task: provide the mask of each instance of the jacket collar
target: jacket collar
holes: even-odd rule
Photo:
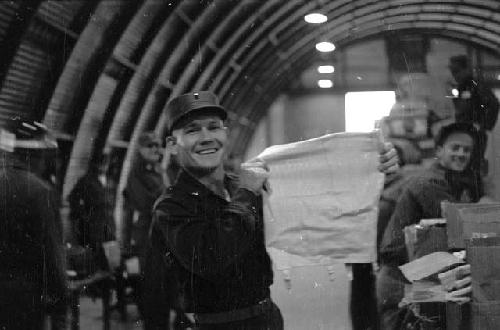
[[[194,196],[205,199],[207,197],[216,197],[223,200],[225,199],[218,195],[208,188],[188,172],[184,169],[181,169],[174,186],[181,190],[189,195]],[[236,174],[226,172],[224,178],[224,186],[229,193],[231,197],[238,186],[238,178]]]
[[[453,171],[448,169],[444,167],[437,161],[432,165],[432,169],[436,172],[440,172],[441,174],[449,185],[452,193],[460,194],[464,191],[468,191],[473,202],[478,201],[482,194],[480,184],[477,179],[472,170],[468,168],[462,172]],[[454,196],[458,199],[461,198],[458,196]]]

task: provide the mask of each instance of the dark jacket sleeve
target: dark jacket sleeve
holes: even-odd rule
[[[178,260],[182,267],[206,279],[218,280],[225,275],[227,267],[243,256],[250,248],[255,239],[255,222],[257,217],[259,197],[244,189],[238,189],[233,197],[233,201],[229,203],[218,217],[207,219],[202,213],[194,215],[186,210],[183,205],[175,203],[168,199],[160,202],[155,209],[153,222],[154,222],[153,230],[159,230],[165,239],[168,248]]]
[[[499,101],[490,89],[482,84],[478,84],[475,90],[479,103],[478,111],[482,111],[483,113],[479,115],[486,130],[492,130],[496,124],[498,115],[499,107]]]
[[[175,283],[169,283],[169,276],[174,275],[169,273],[169,265],[166,264],[166,244],[157,225],[153,224],[150,234],[150,244],[148,244],[146,256],[146,265],[144,271],[143,294],[145,330],[160,330],[169,329],[169,313],[171,305],[168,299],[174,296],[169,290],[174,290]]]
[[[381,261],[386,264],[400,265],[408,261],[403,228],[407,226],[418,223],[421,219],[436,218],[441,217],[441,201],[448,200],[453,200],[447,189],[447,185],[445,181],[440,179],[425,177],[418,177],[409,181],[403,190],[382,238],[380,253]]]
[[[52,316],[52,323],[56,326],[52,328],[64,329],[66,306],[66,288],[67,290],[65,271],[65,259],[62,235],[62,226],[59,214],[59,205],[55,192],[48,190],[41,196],[47,196],[47,198],[38,198],[36,205],[32,205],[37,208],[37,212],[42,218],[42,251],[44,258],[44,290],[46,290],[46,296]]]
[[[163,189],[163,184],[161,176],[155,177],[151,176],[147,178],[146,174],[142,173],[136,168],[131,172],[123,193],[127,201],[133,209],[150,214],[153,203],[160,195]]]

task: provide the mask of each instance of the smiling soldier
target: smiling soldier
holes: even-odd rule
[[[264,163],[257,161],[245,164],[240,171],[238,177],[225,172],[223,162],[228,146],[228,133],[224,123],[227,113],[211,92],[201,91],[179,96],[170,101],[166,108],[168,136],[167,141],[168,152],[181,168],[176,181],[156,203],[153,212],[154,217],[151,230],[151,243],[146,270],[145,290],[146,312],[145,319],[146,329],[190,328],[195,329],[231,329],[278,330],[283,329],[283,319],[280,311],[270,298],[270,287],[273,281],[271,261],[265,247],[261,193],[268,177],[268,169]],[[384,149],[380,162],[380,170],[387,172],[393,171],[398,158],[392,145]],[[178,316],[173,324],[171,314]]]
[[[273,278],[271,262],[264,245],[262,210],[260,195],[267,177],[265,165],[257,162],[241,171],[238,178],[224,172],[223,162],[228,142],[228,133],[223,121],[228,115],[211,92],[202,91],[179,96],[168,104],[166,110],[169,134],[167,138],[167,146],[173,158],[182,169],[175,183],[156,203],[151,234],[151,248],[146,271],[146,329],[165,329],[169,327],[169,309],[175,310],[179,316],[174,327],[179,328],[183,317],[187,327],[197,327],[201,329],[241,329],[249,327],[256,329],[283,329],[283,321],[280,311],[271,300],[269,288]]]
[[[402,323],[405,318],[406,310],[398,308],[398,304],[403,296],[404,284],[402,276],[397,267],[409,261],[403,231],[404,227],[417,223],[422,219],[441,218],[441,201],[460,202],[477,202],[480,197],[480,185],[474,178],[470,165],[478,133],[472,124],[462,123],[454,123],[442,128],[436,138],[436,161],[432,167],[412,176],[403,189],[383,237],[380,250],[381,267],[377,278],[377,293],[381,325],[381,329],[405,329]]]

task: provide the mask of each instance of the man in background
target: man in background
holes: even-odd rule
[[[49,158],[53,158],[58,144],[49,136],[46,128],[41,123],[16,117],[10,119],[0,130],[0,292],[0,329],[42,330],[46,314],[52,315],[52,329],[65,329],[66,289],[64,252],[62,238],[62,226],[60,221],[58,196],[48,182],[41,178],[46,171]]]
[[[476,172],[483,171],[481,164],[485,164],[484,159],[484,155],[487,144],[487,132],[489,132],[494,128],[497,121],[499,106],[499,101],[490,89],[481,82],[474,78],[471,64],[466,55],[456,55],[449,58],[449,69],[457,84],[458,95],[453,100],[455,108],[455,121],[461,123],[468,123],[473,125],[478,131],[477,143],[472,160],[471,166]]]
[[[396,205],[384,233],[379,251],[380,269],[377,279],[377,295],[381,328],[385,330],[393,330],[405,329],[404,321],[409,311],[397,307],[404,295],[404,286],[405,280],[398,267],[409,261],[403,230],[407,226],[419,223],[421,219],[442,218],[441,202],[445,201],[456,202],[476,202],[481,198],[479,186],[470,169],[471,159],[476,142],[477,132],[473,125],[465,123],[455,123],[442,127],[436,138],[436,162],[429,168],[423,170],[419,173],[412,174],[401,189]]]
[[[138,143],[138,155],[136,163],[133,166],[123,193],[124,195],[127,207],[132,211],[131,221],[127,221],[124,237],[128,250],[125,255],[126,258],[138,258],[138,273],[128,275],[134,289],[133,296],[142,315],[143,313],[142,295],[143,276],[143,272],[145,265],[145,255],[149,240],[148,235],[150,229],[152,218],[152,210],[154,202],[158,198],[165,188],[160,168],[161,164],[161,141],[154,132],[144,132],[139,136]]]

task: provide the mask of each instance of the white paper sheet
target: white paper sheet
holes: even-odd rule
[[[331,134],[305,141],[284,145],[271,146],[259,155],[270,167],[270,182],[272,193],[266,199],[264,208],[266,240],[267,247],[278,269],[321,264],[326,265],[345,263],[367,263],[375,260],[376,233],[376,222],[378,210],[378,202],[383,183],[383,174],[378,172],[377,133],[349,133]]]

